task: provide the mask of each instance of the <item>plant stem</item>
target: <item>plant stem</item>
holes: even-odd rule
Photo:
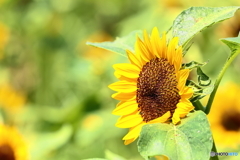
[[[213,139],[213,143],[212,150],[213,152],[217,153],[217,151],[216,146],[214,141]],[[215,156],[210,158],[210,160],[219,160],[218,156],[217,155]]]
[[[214,85],[214,88],[211,94],[210,95],[208,102],[206,106],[205,113],[208,114],[209,114],[211,107],[212,104],[217,90],[219,85],[226,70],[232,62],[236,57],[239,54],[231,54],[230,56],[225,63],[217,78]]]
[[[204,113],[205,109],[205,108],[199,100],[198,101],[192,102],[192,103],[195,108],[195,110],[202,110]]]

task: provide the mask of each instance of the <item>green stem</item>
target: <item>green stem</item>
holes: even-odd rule
[[[205,109],[205,108],[199,100],[198,101],[192,102],[192,103],[195,108],[195,110],[202,110],[204,113]]]
[[[213,143],[212,150],[213,152],[217,153],[217,149],[214,141],[213,139]],[[210,160],[219,160],[218,156],[217,155],[215,156],[210,158]]]
[[[206,114],[209,114],[214,98],[219,85],[226,70],[232,62],[236,57],[239,54],[232,54],[225,63],[216,80],[214,86],[214,88],[211,94],[210,95],[205,111]]]

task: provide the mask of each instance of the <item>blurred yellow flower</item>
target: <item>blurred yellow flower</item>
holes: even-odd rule
[[[3,54],[3,50],[9,39],[9,31],[7,27],[8,26],[3,25],[5,24],[0,23],[0,59],[2,59],[4,55]]]
[[[150,37],[145,30],[144,33],[144,42],[138,37],[135,47],[135,54],[128,50],[126,52],[131,63],[116,64],[113,66],[115,70],[115,75],[120,81],[114,83],[108,86],[113,90],[118,92],[112,95],[113,98],[121,101],[113,112],[113,114],[121,116],[116,125],[118,128],[130,128],[129,132],[123,139],[127,145],[139,137],[142,126],[146,124],[157,123],[163,123],[171,119],[174,124],[180,123],[180,118],[184,117],[194,108],[189,100],[192,96],[193,92],[192,88],[185,86],[186,80],[189,75],[189,69],[181,69],[182,61],[182,47],[178,45],[178,37],[173,38],[168,44],[165,33],[160,39],[157,28],[154,28]]]
[[[161,0],[158,2],[162,5],[160,6],[164,5],[166,8],[179,7],[183,7],[183,2],[178,0]]]
[[[15,128],[2,125],[1,123],[0,125],[0,160],[27,160],[28,158],[28,153],[26,144],[21,136]]]
[[[240,93],[240,86],[237,85],[232,83],[230,83],[219,89],[216,96],[210,113],[208,116],[210,122],[213,135],[215,141],[217,146],[220,147],[233,147],[231,148],[237,147],[240,143],[240,101],[239,97]]]
[[[16,110],[20,108],[24,105],[26,101],[26,97],[21,93],[18,91],[17,91],[12,87],[8,84],[4,84],[0,85],[0,107],[4,107],[4,108],[12,110]]]
[[[91,114],[89,115],[83,120],[82,125],[83,123],[83,128],[89,131],[93,131],[101,127],[103,123],[103,119],[99,116],[97,115]]]

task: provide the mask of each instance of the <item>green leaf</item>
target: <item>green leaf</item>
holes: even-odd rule
[[[179,43],[180,45],[184,45],[192,39],[194,35],[212,25],[216,23],[227,19],[232,17],[236,11],[240,8],[239,6],[232,6],[228,7],[192,7],[186,10],[185,10],[174,20],[173,25],[173,36],[179,37]]]
[[[126,159],[108,150],[106,150],[105,153],[105,157],[109,160],[126,160]]]
[[[214,85],[214,88],[208,100],[208,102],[206,106],[205,112],[207,115],[210,111],[213,101],[219,85],[224,74],[229,66],[232,62],[238,55],[240,52],[240,36],[233,38],[225,38],[220,40],[227,45],[230,48],[231,52],[231,53],[224,65],[217,78]]]
[[[136,41],[136,37],[137,35],[141,37],[142,33],[143,32],[139,30],[131,32],[129,35],[128,35],[124,37],[120,38],[116,38],[116,40],[112,42],[100,42],[102,43],[88,42],[85,44],[89,45],[94,46],[96,47],[105,49],[119,54],[126,57],[126,50],[130,50],[130,51],[134,52],[134,48],[133,48]]]
[[[108,160],[110,159],[98,158],[90,158],[86,159],[82,159],[85,160]]]
[[[228,46],[232,52],[232,54],[236,52],[240,52],[240,35],[237,37],[229,38],[219,39]]]
[[[193,61],[186,63],[182,64],[182,68],[186,69],[190,69],[191,70],[195,68],[201,67],[207,64],[207,62],[201,63],[194,61]]]
[[[193,81],[189,80],[188,79],[186,85],[192,88],[193,88],[194,93],[191,99],[191,102],[195,102],[195,101],[199,100],[212,92],[213,88],[213,86],[210,86],[211,82],[211,79],[202,71],[201,67],[202,67],[207,64],[207,62],[201,63],[194,61],[192,61],[188,63],[184,63],[182,66],[183,69],[188,69],[192,70],[196,68],[197,68],[198,84]]]
[[[203,72],[199,66],[197,69],[198,81],[200,86],[209,86],[211,83],[211,79],[204,73]]]
[[[54,151],[63,146],[69,141],[72,135],[73,131],[73,129],[71,125],[69,124],[65,124],[58,130],[54,132],[46,133],[41,133],[37,134],[37,138],[38,137],[34,142],[30,142],[34,144],[34,148],[32,148],[31,153],[33,159],[38,159],[38,157],[42,157]]]
[[[141,155],[147,160],[151,157],[159,155],[165,155],[172,160],[185,160],[189,159],[194,160],[202,160],[209,159],[213,141],[212,136],[210,129],[209,123],[205,114],[201,111],[197,111],[193,113],[190,113],[188,117],[182,120],[180,125],[175,125],[171,124],[163,123],[150,124],[143,126],[139,139],[138,144],[138,149]]]
[[[208,87],[201,86],[190,80],[187,80],[187,84],[186,85],[192,88],[193,88],[194,93],[191,99],[190,98],[191,102],[194,102],[201,99],[207,95],[212,93],[213,89],[214,89],[214,85],[206,86]]]

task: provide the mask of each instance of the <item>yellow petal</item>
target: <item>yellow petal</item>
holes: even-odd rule
[[[178,43],[178,37],[174,37],[170,42],[168,46],[167,54],[167,58],[171,65],[172,63],[174,65],[176,51],[176,47]]]
[[[157,160],[169,160],[169,158],[165,155],[157,155],[159,156],[155,156],[153,157]]]
[[[194,109],[194,108],[190,101],[186,102],[182,102],[180,101],[177,105],[177,109],[176,107],[174,114],[173,112],[173,116],[172,118],[173,124],[178,124],[176,123],[180,122],[180,118],[185,117],[190,111]]]
[[[175,110],[179,111],[180,117],[183,117],[187,114],[194,109],[194,107],[190,101],[188,100],[183,100],[185,101],[181,100],[180,101],[177,105],[177,109]]]
[[[175,71],[179,71],[181,67],[182,63],[182,47],[180,46],[176,51],[176,53],[174,57],[175,57],[175,63],[174,61]]]
[[[161,123],[165,122],[169,119],[171,115],[170,111],[167,112],[163,115],[160,117],[150,121],[150,122],[147,123]]]
[[[115,91],[127,93],[125,92],[133,92],[137,90],[137,86],[136,86],[137,84],[132,82],[124,81],[120,81],[113,83],[107,87],[109,87],[109,88]]]
[[[160,45],[161,42],[160,39],[158,30],[155,26],[152,31],[151,38],[151,42],[154,55],[157,55],[155,56],[159,58],[163,57],[162,54],[163,49]]]
[[[128,101],[135,98],[136,97],[136,93],[134,92],[132,92],[126,93],[119,92],[114,94],[113,93],[112,98],[122,101]]]
[[[142,123],[140,124],[135,127],[130,129],[128,133],[123,137],[123,140],[135,139],[138,138],[142,128],[142,126],[146,124],[147,123]]]
[[[150,59],[156,58],[155,57],[152,50],[152,46],[150,41],[149,36],[146,31],[145,29],[143,33],[144,37],[144,43],[148,51],[149,56],[148,54],[149,58]]]
[[[162,56],[163,58],[167,58],[167,46],[166,33],[163,33],[160,44],[159,43],[160,47],[161,49],[162,47]]]
[[[124,141],[124,144],[127,145],[131,143],[137,139],[137,136],[136,138],[128,139]]]
[[[139,77],[140,69],[136,66],[132,64],[122,63],[124,64],[117,64],[113,65],[113,68],[116,70],[117,74],[122,75],[129,78],[137,78]]]
[[[175,124],[179,123],[180,122],[180,118],[179,111],[178,113],[175,109],[175,111],[172,118],[172,123]]]
[[[117,106],[113,111],[112,114],[117,115],[127,115],[133,113],[133,112],[138,110],[138,103],[137,105],[136,100],[132,100],[134,101],[124,101],[120,102]]]
[[[137,79],[138,78],[129,78],[119,74],[119,73],[115,71],[114,73],[115,77],[122,81],[125,81],[132,82],[136,83]]]
[[[142,122],[142,118],[141,115],[137,114],[132,114],[134,115],[129,115],[123,116],[119,118],[116,124],[117,127],[122,128],[129,128],[134,127],[141,123]]]
[[[139,68],[140,70],[142,67],[142,63],[140,58],[138,54],[135,54],[128,50],[126,50],[128,57],[128,58],[132,64],[133,64]]]
[[[139,54],[142,59],[142,61],[146,62],[150,61],[151,57],[151,56],[147,48],[140,38],[138,38],[137,41],[137,50],[141,53]]]
[[[177,76],[178,78],[178,84],[179,94],[181,95],[183,92],[184,86],[185,88],[186,81],[189,75],[189,71],[190,73],[189,69],[184,69],[179,71]]]
[[[193,93],[193,89],[191,87],[185,86],[182,93],[181,98],[188,99],[192,97]]]

